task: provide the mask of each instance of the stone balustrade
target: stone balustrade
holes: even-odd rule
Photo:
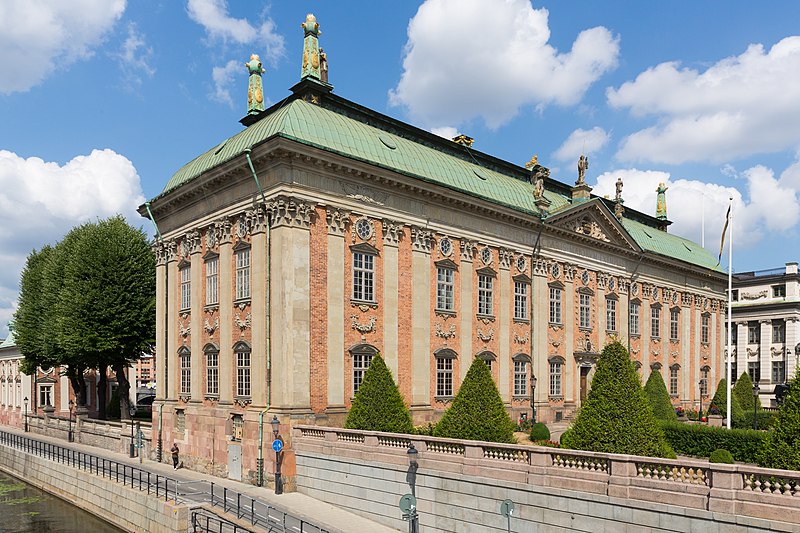
[[[712,464],[704,460],[655,458],[540,447],[448,439],[427,436],[394,434],[300,425],[294,428],[293,443],[298,458],[331,456],[343,458],[374,467],[382,464],[401,472],[408,466],[407,449],[412,442],[418,451],[419,473],[477,477],[496,481],[498,486],[508,482],[525,484],[539,490],[543,487],[667,505],[687,509],[741,516],[778,522],[800,524],[800,472],[759,468],[751,465]]]

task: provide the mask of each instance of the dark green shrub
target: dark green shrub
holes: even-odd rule
[[[731,464],[735,463],[733,457],[729,451],[725,449],[715,449],[711,454],[709,458],[709,462],[714,463],[718,463]]]
[[[376,354],[372,359],[370,366],[366,372],[353,401],[345,423],[345,428],[398,433],[412,433],[414,429],[409,411],[404,402],[391,373],[380,354]]]
[[[513,431],[515,427],[506,410],[486,363],[480,359],[475,359],[469,369],[452,404],[446,411],[434,430],[434,435],[440,437],[508,443],[514,442]]]
[[[732,427],[740,429],[753,429],[753,417],[755,412],[757,427],[760,430],[767,430],[771,428],[777,419],[778,412],[761,410],[755,411],[742,411],[738,418],[734,417],[733,420]]]
[[[518,423],[517,423],[515,431],[522,432],[530,432],[533,426],[532,420],[528,418],[523,419],[519,419]]]
[[[717,407],[723,417],[727,417],[727,380],[723,378],[718,382],[718,386],[715,394],[711,401],[711,405]],[[731,390],[731,427],[738,427],[737,423],[744,415],[744,411],[739,403],[737,395]],[[751,419],[751,427],[752,425],[752,417]]]
[[[657,422],[626,349],[619,341],[614,341],[604,348],[598,360],[597,367],[588,395],[568,433],[562,436],[561,442],[568,448],[593,451],[648,456],[667,457],[671,455],[662,431]]]
[[[644,391],[651,406],[655,417],[659,420],[677,420],[675,409],[672,404],[661,373],[657,370],[652,370],[644,387]]]
[[[766,440],[767,433],[758,431],[733,429],[729,430],[723,427],[714,427],[701,424],[688,424],[677,422],[663,422],[662,426],[667,441],[677,454],[698,457],[709,457],[714,450],[721,448],[729,450],[736,461],[754,463]]]
[[[793,381],[789,383],[789,388],[780,407],[778,416],[771,430],[767,434],[767,438],[761,453],[758,458],[758,464],[765,467],[795,470],[800,470],[800,368]]]
[[[740,406],[745,411],[751,410],[750,411],[759,409],[761,407],[759,399],[753,397],[753,383],[748,373],[744,372],[739,378],[734,387],[732,393],[736,395]],[[755,401],[755,408],[754,405],[754,399]]]
[[[538,422],[533,425],[530,435],[530,440],[533,441],[549,440],[551,436],[550,431],[544,423]]]
[[[566,447],[565,442],[569,441],[570,437],[569,435],[570,431],[571,430],[567,429],[561,435],[559,441],[562,446]]]
[[[115,389],[112,394],[106,406],[106,417],[113,419],[121,419],[121,411],[119,389]]]

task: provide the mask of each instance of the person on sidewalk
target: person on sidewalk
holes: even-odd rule
[[[179,462],[179,449],[176,443],[173,443],[171,450],[172,457],[173,463],[173,469],[177,470]]]

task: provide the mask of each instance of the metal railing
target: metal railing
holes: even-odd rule
[[[166,501],[171,500],[178,501],[179,484],[178,480],[161,475],[130,465],[58,445],[11,433],[0,430],[0,443],[46,459],[65,464],[123,484],[154,495],[158,498],[163,497]]]
[[[209,512],[202,509],[196,509],[191,511],[191,525],[193,533],[255,533],[254,531],[243,527],[229,521],[223,519],[215,514]]]

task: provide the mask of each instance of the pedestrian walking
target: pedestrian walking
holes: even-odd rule
[[[176,443],[173,443],[171,450],[172,457],[173,463],[173,469],[177,469],[178,468],[179,460],[179,449]]]

